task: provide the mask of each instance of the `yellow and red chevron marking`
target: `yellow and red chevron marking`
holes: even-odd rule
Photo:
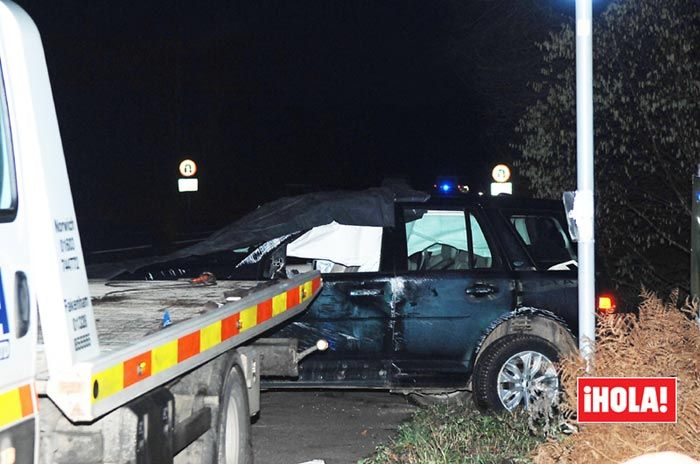
[[[172,367],[272,318],[288,310],[309,299],[320,287],[322,280],[318,277],[297,287],[291,289],[195,331],[160,345],[148,351],[94,374],[91,380],[93,387],[92,403],[97,402],[117,393],[122,390],[149,377]]]
[[[8,425],[28,417],[34,414],[33,389],[32,385],[28,384],[0,393],[0,429]]]

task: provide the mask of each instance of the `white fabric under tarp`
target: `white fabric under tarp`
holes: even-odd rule
[[[332,223],[314,228],[291,243],[287,247],[287,256],[308,259],[331,261],[347,267],[358,266],[358,272],[371,272],[378,271],[381,251],[382,227],[357,226],[342,225],[332,221]]]

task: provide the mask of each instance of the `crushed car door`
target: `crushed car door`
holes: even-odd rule
[[[397,275],[394,287],[399,290],[394,295],[396,318],[394,326],[392,380],[392,387],[430,388],[465,387],[472,367],[474,351],[482,335],[493,322],[513,308],[514,283],[504,268],[494,243],[488,236],[476,211],[461,208],[443,209],[418,205],[402,207],[398,214],[403,223],[404,240],[403,257],[397,255]]]
[[[270,336],[297,338],[301,350],[311,346],[322,337],[329,342],[329,349],[306,358],[299,364],[299,378],[293,382],[265,381],[267,386],[305,386],[321,384],[326,386],[383,387],[387,385],[391,353],[391,287],[393,272],[379,272],[380,256],[384,234],[381,227],[349,226],[333,223],[312,229],[287,247],[287,268],[309,265],[321,271],[324,284],[319,295],[302,314]]]

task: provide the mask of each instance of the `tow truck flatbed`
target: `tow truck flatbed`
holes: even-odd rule
[[[321,286],[319,272],[311,272],[286,280],[264,281],[222,281],[212,285],[193,285],[188,281],[123,281],[115,283],[97,281],[89,282],[97,332],[100,342],[100,353],[98,357],[78,364],[68,377],[54,380],[49,376],[42,344],[37,351],[37,389],[40,394],[48,393],[70,419],[79,422],[90,421],[144,393],[210,360],[233,347],[239,346],[304,310]],[[170,319],[169,326],[162,326],[166,310]]]
[[[194,285],[188,280],[171,281],[90,281],[89,286],[101,349],[105,351],[113,351],[123,346],[139,342],[146,336],[163,330],[165,325],[172,326],[244,298],[251,293],[270,286],[273,281],[219,281],[212,285]]]

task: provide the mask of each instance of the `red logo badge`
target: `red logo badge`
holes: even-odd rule
[[[579,377],[577,381],[577,395],[578,423],[675,423],[677,419],[677,379],[673,377]]]

